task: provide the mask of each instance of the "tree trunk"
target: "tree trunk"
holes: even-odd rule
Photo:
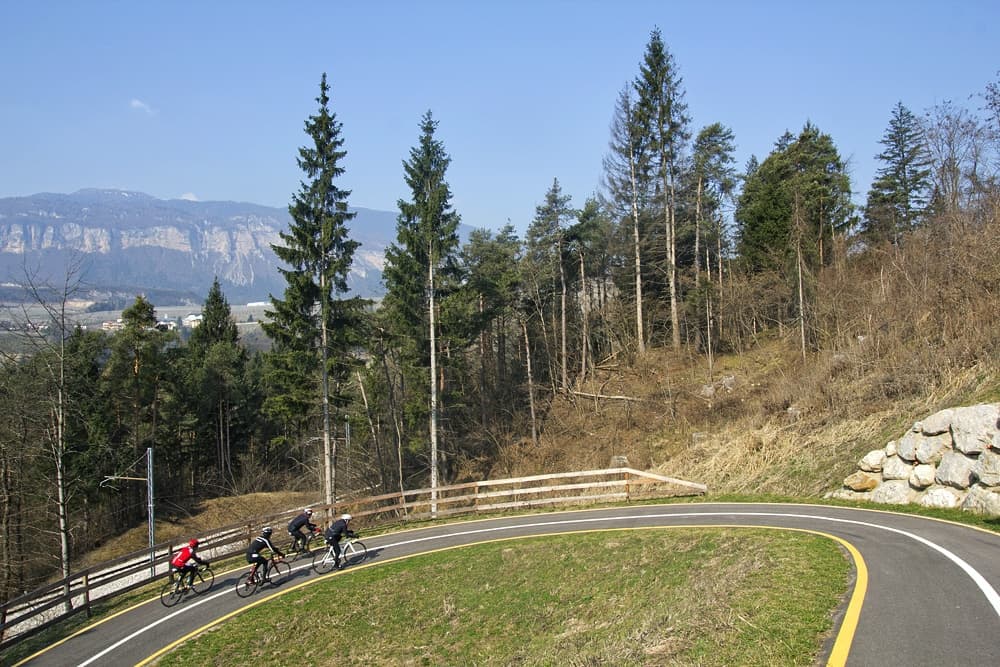
[[[561,388],[564,392],[568,390],[567,353],[567,289],[565,273],[565,269],[562,259],[562,239],[560,231],[560,236],[557,246],[560,277],[561,295],[560,330],[561,339],[560,343],[561,349]]]
[[[430,444],[431,448],[430,457],[430,476],[431,498],[430,512],[432,516],[436,516],[437,510],[438,462],[437,417],[438,404],[437,383],[436,335],[435,326],[435,293],[433,248],[428,247],[428,269],[430,356]]]
[[[539,446],[538,437],[532,372],[530,344],[526,322],[522,319],[521,324],[524,339],[525,349],[527,379],[528,381],[528,392],[531,426],[532,443],[535,447]]]

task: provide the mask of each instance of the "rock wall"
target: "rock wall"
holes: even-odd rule
[[[991,516],[1000,516],[1000,403],[944,409],[917,423],[897,440],[891,441],[883,448],[869,452],[858,463],[858,470],[845,479],[842,488],[826,495],[833,498],[854,499],[891,504],[917,504],[929,507],[957,508]]]

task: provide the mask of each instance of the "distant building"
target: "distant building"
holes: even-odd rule
[[[203,316],[200,312],[196,314],[189,314],[183,318],[182,324],[186,327],[191,328],[195,328],[203,321]]]

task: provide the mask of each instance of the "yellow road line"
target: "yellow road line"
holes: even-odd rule
[[[697,525],[620,527],[579,531],[559,531],[521,536],[494,538],[458,545],[454,545],[360,565],[346,572],[378,566],[411,558],[473,546],[504,541],[597,532],[617,532],[631,530],[714,529],[762,529],[808,533],[833,540],[845,548],[852,558],[856,572],[855,585],[828,661],[828,667],[840,667],[845,664],[853,641],[867,588],[868,576],[866,564],[860,553],[852,544],[837,536],[817,530],[762,525],[707,524]],[[134,667],[144,667],[180,645],[202,633],[248,610],[280,596],[329,579],[322,576],[318,576],[284,590],[278,591],[222,616],[192,631],[136,663]]]

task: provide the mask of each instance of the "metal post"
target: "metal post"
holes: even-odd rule
[[[155,531],[153,469],[153,451],[152,447],[147,447],[147,472],[146,476],[147,486],[148,514],[148,537],[150,553],[150,558],[151,576],[155,577]]]

